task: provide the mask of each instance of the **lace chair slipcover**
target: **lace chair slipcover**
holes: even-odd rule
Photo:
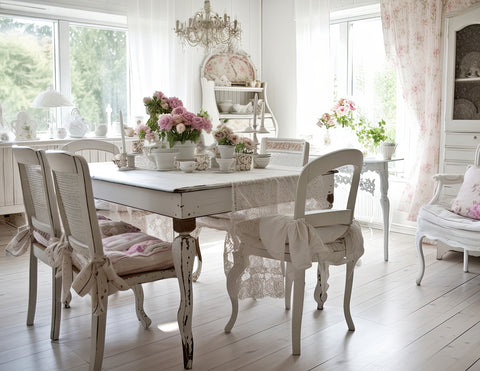
[[[427,204],[421,207],[417,218],[417,228],[415,240],[420,265],[420,269],[416,281],[419,286],[425,273],[425,262],[422,243],[424,238],[437,241],[438,245],[437,249],[437,259],[441,259],[443,252],[450,250],[464,251],[464,262],[463,266],[464,272],[468,272],[468,263],[469,251],[480,252],[480,220],[469,218],[465,216],[459,215],[451,211],[452,202],[455,197],[452,193],[453,190],[457,190],[459,184],[463,182],[464,178],[464,174],[438,174],[433,177],[436,182],[436,188],[435,193],[431,201]],[[474,162],[474,166],[480,166],[480,144],[476,150]]]
[[[52,251],[53,246],[57,243],[61,235],[61,226],[56,208],[56,202],[53,196],[53,185],[51,177],[47,176],[49,170],[44,163],[39,151],[28,147],[13,146],[13,153],[18,166],[26,217],[27,225],[20,227],[17,235],[7,246],[6,251],[15,256],[22,254],[30,247],[29,277],[29,291],[27,321],[27,326],[33,326],[36,308],[37,290],[38,259],[52,268],[52,311],[50,339],[57,340],[59,336],[61,313],[61,295],[62,281],[61,276],[57,276],[58,267],[53,260]],[[65,307],[69,307],[71,296],[68,289],[63,301]]]
[[[314,160],[306,165],[301,174],[297,185],[293,217],[284,213],[273,215],[267,215],[237,223],[232,238],[237,241],[234,251],[234,264],[227,276],[227,288],[232,304],[232,312],[231,317],[225,328],[225,332],[230,332],[237,318],[240,287],[242,273],[251,263],[251,257],[263,257],[279,261],[282,267],[284,261],[287,261],[287,276],[293,277],[294,289],[292,324],[292,348],[294,356],[300,354],[300,340],[305,280],[305,269],[309,268],[313,261],[318,261],[322,272],[317,285],[318,299],[324,301],[326,297],[328,270],[328,265],[346,264],[346,281],[344,301],[344,313],[349,330],[355,330],[350,311],[350,302],[355,264],[364,252],[362,235],[360,227],[353,219],[356,197],[363,160],[363,155],[359,150],[347,149],[330,153]],[[308,185],[318,176],[345,165],[354,166],[348,200],[345,209],[316,209],[308,205],[309,195]],[[324,306],[319,302],[319,307]]]
[[[308,162],[309,154],[309,143],[303,139],[283,138],[262,138],[260,153],[271,154],[269,165],[274,166],[302,167]],[[225,231],[230,230],[232,213],[225,213],[212,216],[197,218],[197,235],[199,234],[202,227]],[[197,246],[197,268],[193,275],[193,280],[196,281],[201,273],[202,263],[202,259],[197,236],[196,240]],[[241,214],[236,215],[241,216]]]
[[[171,250],[171,244],[141,232],[128,233],[101,238],[99,225],[97,221],[91,181],[87,162],[83,157],[59,151],[48,151],[45,155],[52,172],[60,215],[64,228],[65,237],[71,247],[71,259],[74,266],[79,272],[71,285],[80,296],[90,293],[92,300],[92,326],[90,360],[90,369],[100,371],[103,359],[108,296],[118,290],[132,289],[135,294],[136,314],[145,329],[152,323],[143,310],[143,294],[142,283],[176,277]]]

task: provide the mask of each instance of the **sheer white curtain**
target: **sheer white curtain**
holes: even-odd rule
[[[404,99],[407,106],[414,114],[414,125],[418,126],[419,132],[416,145],[417,151],[417,159],[409,162],[407,172],[408,182],[402,200],[403,209],[408,212],[408,220],[415,220],[420,206],[428,202],[433,194],[434,186],[432,176],[438,171],[440,138],[440,108],[442,75],[441,64],[441,34],[443,18],[443,0],[384,0],[381,4],[381,12],[386,52],[388,57],[393,61],[398,71]]]
[[[170,96],[178,94],[174,92],[174,73],[175,63],[171,63],[175,55],[173,48],[175,35],[173,31],[175,20],[175,0],[129,0],[127,14],[129,47],[130,69],[131,117],[146,115],[143,103],[143,97],[152,95],[155,90],[159,90]]]
[[[316,123],[323,112],[327,111],[332,103],[333,95],[333,87],[331,82],[329,50],[330,6],[330,0],[295,0],[296,40],[297,112],[297,135],[304,137],[310,137],[316,128]]]

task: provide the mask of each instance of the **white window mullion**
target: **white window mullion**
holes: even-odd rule
[[[58,23],[58,32],[55,34],[58,36],[56,49],[58,58],[56,58],[57,68],[56,80],[57,84],[57,89],[66,97],[71,101],[71,81],[70,58],[69,33],[69,22],[61,20]],[[61,122],[59,126],[66,127],[71,120],[71,116],[70,114],[72,107],[61,108]]]

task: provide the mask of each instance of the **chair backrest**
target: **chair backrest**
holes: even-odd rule
[[[100,140],[88,139],[81,139],[70,142],[66,144],[62,147],[60,149],[64,151],[70,152],[75,154],[79,154],[86,158],[90,162],[98,162],[109,161],[115,155],[119,154],[120,150],[117,145],[113,143]]]
[[[277,165],[300,167],[304,166],[308,162],[309,152],[309,143],[303,139],[285,138],[279,138],[263,137],[261,143],[260,153],[264,153],[271,154],[270,164]]]
[[[475,161],[474,162],[475,166],[480,166],[480,145],[478,145],[476,149],[475,157]]]
[[[73,250],[75,256],[79,255],[87,259],[83,261],[75,262],[81,265],[85,264],[92,259],[103,256],[103,247],[94,203],[92,186],[87,161],[81,156],[61,151],[48,151],[40,155],[45,156],[45,162],[49,163],[57,199],[58,207],[65,234]]]
[[[13,146],[12,150],[18,166],[26,217],[30,228],[46,233],[51,237],[59,237],[61,233],[61,226],[54,194],[54,188],[48,165],[43,161],[42,150],[35,150],[31,148],[22,146]]]
[[[363,156],[362,152],[356,149],[344,149],[329,153],[312,161],[305,166],[299,178],[296,194],[294,216],[295,219],[304,218],[310,224],[316,227],[329,225],[340,224],[348,225],[352,223],[356,199],[363,162]],[[331,170],[348,165],[353,166],[353,172],[350,185],[350,190],[345,209],[335,209],[317,210],[306,213],[305,208],[307,193],[307,186],[311,180],[315,179]]]

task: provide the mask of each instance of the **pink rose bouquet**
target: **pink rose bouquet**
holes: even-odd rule
[[[239,138],[238,135],[234,134],[232,129],[230,128],[225,124],[220,124],[220,126],[219,124],[214,132],[213,130],[213,135],[215,140],[216,140],[219,145],[231,145],[236,146],[238,143]]]
[[[354,112],[356,109],[355,104],[353,101],[343,98],[342,98],[335,102],[330,112],[324,113],[320,119],[318,120],[317,125],[321,127],[324,126],[328,129],[334,127],[338,124],[342,127],[351,127],[354,122]]]
[[[136,130],[136,132],[139,136],[140,139],[155,140],[155,136],[159,134],[158,120],[160,115],[171,113],[176,108],[183,107],[182,101],[176,97],[168,97],[163,93],[159,91],[155,91],[152,96],[143,98],[143,101],[146,108],[146,112],[150,115],[146,125],[139,125]]]
[[[254,150],[255,147],[253,142],[250,138],[246,137],[241,137],[239,138],[235,148],[235,152],[240,153],[252,154]]]
[[[190,112],[183,106],[178,106],[169,114],[165,114],[161,115],[157,123],[159,132],[159,139],[166,139],[172,148],[176,142],[184,143],[187,141],[197,142],[203,130],[210,134],[212,126],[207,112],[203,111],[196,115]]]

